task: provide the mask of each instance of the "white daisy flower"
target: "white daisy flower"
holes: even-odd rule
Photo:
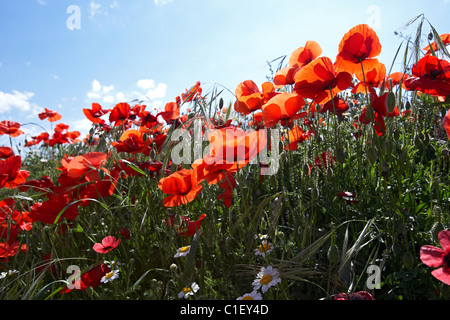
[[[183,290],[178,294],[178,298],[182,298],[184,297],[185,299],[197,292],[199,289],[199,287],[194,281],[191,285],[191,286],[183,288]]]
[[[6,278],[8,276],[13,276],[11,275],[16,274],[19,272],[16,270],[10,270],[6,272],[1,272],[0,275],[0,279]]]
[[[279,273],[277,269],[272,268],[272,266],[268,266],[267,268],[263,267],[259,273],[258,272],[257,277],[254,281],[252,285],[254,290],[259,290],[257,289],[261,288],[262,293],[265,293],[268,289],[269,288],[281,282],[281,280],[279,277]]]
[[[191,246],[189,245],[190,246],[185,246],[178,249],[177,248],[177,253],[173,256],[176,258],[180,257],[185,256],[188,254],[189,254]]]
[[[119,271],[120,270],[116,269],[114,270],[113,270],[104,275],[101,280],[101,283],[106,283],[114,280],[118,278],[119,276]]]
[[[257,256],[259,255],[263,257],[265,257],[266,253],[272,252],[273,248],[272,244],[267,242],[268,241],[263,241],[261,245],[256,249],[254,251]]]
[[[267,240],[268,239],[268,235],[266,234],[257,234],[259,235],[255,235],[255,239],[263,240]]]
[[[262,297],[260,293],[255,290],[250,293],[247,293],[242,296],[236,299],[239,300],[262,300]]]
[[[119,268],[122,264],[120,262],[112,261],[108,264],[108,266],[111,270],[115,269],[113,270],[118,270]]]

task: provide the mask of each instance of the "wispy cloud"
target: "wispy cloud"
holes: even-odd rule
[[[93,1],[91,1],[89,5],[89,16],[91,19],[97,14],[101,13],[101,4],[97,3]]]
[[[158,6],[163,6],[173,2],[173,0],[154,0],[154,3]]]
[[[116,89],[114,85],[103,85],[96,79],[92,81],[91,90],[87,94],[88,100],[92,102],[105,103],[112,105],[122,102],[129,102],[132,100],[136,99],[148,102],[154,107],[160,107],[162,103],[161,99],[166,96],[167,86],[165,83],[156,83],[156,81],[152,79],[141,79],[136,82],[136,89],[126,93]]]
[[[40,5],[45,5],[48,3],[44,0],[37,0],[37,3]]]
[[[30,100],[36,95],[32,92],[26,92],[28,91],[21,92],[13,89],[12,93],[7,93],[0,91],[0,114],[4,113],[17,112],[17,111],[22,112],[26,112],[29,117],[33,116],[40,112],[40,107],[34,103],[33,104]]]

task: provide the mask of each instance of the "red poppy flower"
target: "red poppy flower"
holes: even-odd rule
[[[36,136],[32,137],[32,140],[26,142],[25,147],[30,147],[34,145],[36,145],[43,141],[45,143],[43,144],[48,144],[50,140],[49,134],[47,132],[43,132],[38,136]]]
[[[269,82],[264,82],[262,85],[262,91],[260,91],[258,87],[254,81],[250,80],[247,80],[237,85],[235,92],[236,100],[234,107],[235,111],[243,115],[246,115],[258,110],[271,98],[277,94],[274,87],[273,83]]]
[[[142,153],[149,156],[151,149],[151,141],[150,137],[144,140],[145,133],[141,132],[142,131],[136,130],[131,129],[124,132],[121,136],[119,142],[112,142],[112,144],[117,150],[117,152],[125,152],[135,154]]]
[[[265,131],[256,131],[246,132],[240,128],[232,127],[228,127],[209,131],[208,137],[210,144],[210,153],[203,158],[208,165],[226,166],[220,167],[226,169],[237,169],[237,166],[242,167],[248,164],[267,144],[267,139]]]
[[[20,169],[22,161],[20,156],[11,156],[3,160],[0,160],[0,188],[4,187],[10,189],[14,189],[25,182],[29,175],[28,171]]]
[[[21,124],[17,122],[5,120],[0,122],[0,135],[8,135],[12,137],[16,137],[24,133],[21,129],[20,131]]]
[[[62,117],[58,112],[45,108],[45,111],[38,114],[38,117],[42,120],[46,119],[50,122],[55,122],[61,119]]]
[[[350,108],[344,99],[337,96],[335,96],[332,100],[328,101],[325,105],[321,106],[319,110],[319,113],[325,113],[328,111],[335,114],[341,114],[345,112]],[[312,103],[310,107],[310,110],[312,113],[317,112],[317,105],[316,103]]]
[[[370,70],[365,70],[365,74],[363,78],[360,74],[357,78],[359,81],[352,90],[352,93],[362,93],[366,94],[366,87],[378,88],[382,86],[386,79],[386,66],[382,63],[378,63]]]
[[[337,72],[331,60],[327,57],[321,57],[311,62],[296,73],[294,91],[303,97],[313,99],[318,104],[323,104],[329,101],[338,93],[353,86],[351,73],[345,72]]]
[[[163,199],[164,206],[169,207],[181,206],[182,205],[191,202],[199,195],[203,188],[199,180],[198,182],[196,171],[189,169],[185,169],[175,172],[168,177],[162,178],[159,182],[158,186],[164,194],[170,195]]]
[[[202,90],[200,81],[197,81],[193,87],[188,90],[186,90],[186,93],[181,94],[181,99],[182,97],[183,102],[190,102],[197,99],[201,99],[201,96]]]
[[[100,104],[96,103],[92,103],[92,109],[83,108],[83,112],[87,119],[88,119],[93,123],[100,124],[98,123],[102,123],[105,121],[100,117],[108,113],[111,110],[106,110],[102,108]]]
[[[420,250],[420,258],[422,262],[426,265],[430,267],[439,268],[432,271],[431,274],[437,279],[450,286],[450,230],[442,230],[438,235],[439,242],[442,248],[434,247],[436,246],[426,245],[422,246]]]
[[[54,187],[54,185],[50,177],[48,176],[44,176],[40,179],[38,180],[32,179],[34,180],[29,180],[23,184],[17,187],[20,191],[24,192],[28,191],[30,187],[33,188],[34,191],[41,192],[47,189]]]
[[[304,66],[311,62],[322,54],[322,50],[320,46],[317,42],[313,41],[307,41],[304,47],[301,47],[295,50],[291,55],[289,59],[288,66],[283,68],[276,72],[273,79],[273,83],[278,86],[283,86],[287,85],[294,84],[294,77],[296,72]]]
[[[450,139],[450,108],[446,113],[443,120],[442,125],[447,134],[449,141]]]
[[[93,247],[93,250],[99,253],[100,253],[104,254],[109,252],[115,248],[120,244],[121,240],[121,238],[117,239],[113,236],[108,236],[103,238],[101,243],[95,243]]]
[[[175,122],[180,116],[180,105],[176,102],[169,102],[165,104],[164,111],[159,112],[156,117],[160,116],[164,119],[167,124],[171,124]]]
[[[110,112],[109,117],[109,121],[110,123],[114,123],[114,126],[120,126],[125,123],[128,119],[130,114],[130,105],[127,103],[119,103],[114,106],[114,107]]]
[[[297,150],[299,144],[309,139],[311,134],[311,132],[303,132],[302,128],[300,126],[296,125],[288,132],[287,137],[289,144],[286,148],[292,151]]]
[[[367,292],[363,291],[361,291],[357,292],[348,294],[346,293],[341,293],[334,296],[334,300],[375,300],[371,294]]]
[[[68,293],[75,289],[78,290],[85,290],[89,287],[96,289],[101,283],[101,278],[111,271],[111,270],[106,264],[102,263],[84,273],[73,283],[73,290],[68,287],[61,290],[61,293],[64,294]]]
[[[0,261],[8,261],[10,257],[15,256],[19,251],[25,252],[27,248],[26,244],[22,244],[20,247],[20,241],[16,241],[16,242],[9,244],[11,243],[6,243],[0,242]]]
[[[280,121],[284,123],[288,121],[300,118],[305,116],[307,112],[299,113],[299,112],[305,105],[305,101],[302,96],[295,93],[284,92],[277,95],[270,99],[267,103],[263,105],[262,109],[263,115],[263,119],[265,126],[270,127],[276,126]]]
[[[321,170],[324,169],[326,170],[330,165],[334,163],[335,159],[334,155],[329,151],[325,151],[321,153],[320,157],[318,156],[315,157],[315,160],[313,165],[311,164],[307,165],[309,166],[309,174],[311,174],[313,168],[317,168]]]
[[[431,44],[424,48],[422,49],[426,51],[425,54],[431,54],[432,52],[432,50],[436,52],[437,50],[438,52],[439,48],[436,42],[437,41],[435,41],[431,43]],[[444,34],[440,35],[440,38],[444,46],[450,44],[450,33],[446,33],[448,34]]]
[[[199,218],[199,219],[195,221],[190,221],[192,220],[188,217],[183,217],[185,216],[180,217],[181,223],[178,229],[178,234],[184,237],[193,236],[201,227],[203,219],[206,217],[206,214],[202,214]],[[175,217],[174,215],[170,215],[166,220],[166,224],[173,228],[175,225]]]
[[[37,202],[31,207],[30,212],[28,216],[32,221],[40,221],[46,224],[51,225],[55,223],[59,223],[63,219],[74,220],[78,216],[79,212],[78,211],[79,203],[71,203],[71,199],[66,195],[53,196],[49,193],[49,200],[41,202]]]
[[[339,45],[339,51],[335,61],[336,69],[339,71],[345,71],[351,74],[355,74],[358,78],[362,78],[362,67],[365,72],[372,69],[378,62],[376,58],[381,52],[381,45],[378,37],[375,31],[366,24],[360,24],[350,29],[343,37]]]
[[[391,73],[387,78],[386,86],[387,88],[390,81],[392,84],[392,86],[401,85],[404,89],[405,87],[404,83],[407,78],[408,78],[408,74],[401,72],[393,72],[395,73]]]
[[[14,151],[9,147],[5,146],[1,146],[0,149],[0,159],[5,159],[9,157],[14,155]]]
[[[407,90],[418,91],[435,96],[446,96],[450,94],[450,62],[438,58],[432,55],[427,55],[420,59],[412,68],[412,77],[405,80],[405,85]]]

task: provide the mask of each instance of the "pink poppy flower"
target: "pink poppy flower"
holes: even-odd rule
[[[108,236],[102,239],[102,243],[98,243],[94,244],[93,248],[94,250],[95,251],[99,253],[107,253],[118,246],[121,240],[122,239],[117,239],[113,236]]]
[[[431,274],[437,279],[450,286],[450,230],[444,230],[438,233],[438,237],[440,244],[442,248],[434,247],[436,246],[426,245],[422,246],[420,250],[420,258],[422,262],[426,265],[430,267],[442,267],[432,271]]]

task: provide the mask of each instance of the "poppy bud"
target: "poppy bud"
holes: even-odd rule
[[[414,266],[415,260],[413,255],[409,252],[405,252],[403,255],[402,259],[403,261],[403,266],[407,269],[409,270],[413,268]]]
[[[400,134],[398,130],[395,130],[393,134],[394,136],[394,138],[396,141],[400,139]]]
[[[381,174],[384,178],[388,178],[389,172],[389,164],[385,162],[384,162],[381,167]]]
[[[337,246],[335,245],[331,245],[329,248],[327,255],[328,259],[331,264],[335,263],[339,258],[339,250]]]
[[[375,149],[373,148],[371,148],[366,151],[366,156],[368,160],[372,163],[374,163],[375,162],[377,158],[377,154]]]
[[[339,163],[344,163],[346,159],[346,157],[345,150],[341,148],[338,148],[336,151],[336,158]]]
[[[173,263],[173,264],[170,265],[170,271],[174,273],[176,273],[178,269],[178,266],[177,265]]]
[[[395,94],[393,92],[389,92],[387,98],[387,109],[389,113],[390,113],[394,112],[395,106]]]

